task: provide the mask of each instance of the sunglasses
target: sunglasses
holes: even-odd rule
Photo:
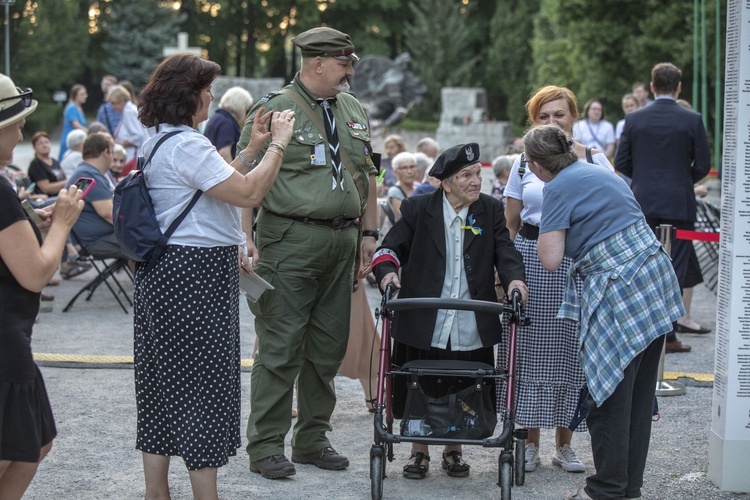
[[[27,108],[31,106],[32,101],[33,93],[32,89],[28,88],[25,91],[16,86],[16,89],[19,95],[4,98],[0,99],[0,102],[3,102],[11,100],[20,99],[23,106]]]

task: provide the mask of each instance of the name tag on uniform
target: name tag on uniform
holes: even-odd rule
[[[314,152],[311,158],[311,164],[318,166],[326,166],[326,156],[325,151],[326,143],[319,143],[314,146]]]

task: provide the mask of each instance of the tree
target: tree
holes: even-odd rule
[[[130,80],[137,90],[145,83],[153,70],[163,58],[162,48],[173,43],[185,16],[180,15],[172,9],[161,7],[159,0],[131,0],[127,2],[112,2],[109,13],[105,19],[103,30],[107,38],[102,44],[109,57],[104,64],[104,70],[122,79]]]
[[[498,0],[498,5],[490,25],[491,43],[486,60],[487,75],[485,79],[489,103],[496,102],[495,112],[498,117],[507,119],[515,125],[516,132],[520,133],[526,121],[525,103],[533,89],[530,82],[530,75],[533,65],[532,54],[533,22],[539,8],[539,0]]]
[[[79,2],[42,2],[31,4],[19,2],[12,7],[11,76],[16,84],[24,88],[29,87],[34,90],[34,98],[40,103],[37,111],[28,117],[26,129],[32,131],[43,129],[51,131],[60,121],[61,111],[51,98],[54,91],[66,90],[81,77],[88,40],[86,20],[82,18]]]
[[[476,80],[475,76],[479,73],[477,69],[480,57],[468,49],[471,37],[472,23],[461,11],[457,3],[440,0],[414,0],[409,6],[412,13],[412,21],[406,29],[405,43],[412,57],[414,72],[429,89],[421,106],[415,112],[415,116],[435,119],[439,116],[441,105],[440,95],[442,87],[461,86],[482,86],[482,82]]]

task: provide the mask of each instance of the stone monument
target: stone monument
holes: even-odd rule
[[[436,138],[442,150],[457,144],[476,142],[480,148],[482,163],[489,163],[497,156],[503,154],[506,142],[512,135],[512,125],[508,122],[488,121],[487,116],[487,102],[486,91],[482,88],[470,88],[446,87],[441,90],[442,111]]]
[[[230,88],[236,86],[242,87],[250,93],[253,98],[254,102],[258,102],[263,97],[270,92],[282,89],[285,85],[283,78],[253,78],[237,77],[219,76],[214,82],[212,86],[212,91],[214,98],[209,108],[209,117],[217,110],[223,94]]]

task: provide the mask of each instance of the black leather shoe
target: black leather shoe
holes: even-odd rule
[[[292,476],[296,474],[295,466],[283,455],[273,455],[254,462],[250,461],[250,471],[254,473],[260,473],[264,478],[271,479],[277,479]]]
[[[292,462],[302,464],[311,464],[326,470],[341,470],[346,469],[349,465],[349,460],[345,456],[338,454],[332,447],[326,447],[309,454],[300,454],[293,452],[292,455]]]
[[[696,329],[685,326],[678,323],[676,326],[676,333],[697,334],[706,334],[711,332],[713,330],[702,327]]]

